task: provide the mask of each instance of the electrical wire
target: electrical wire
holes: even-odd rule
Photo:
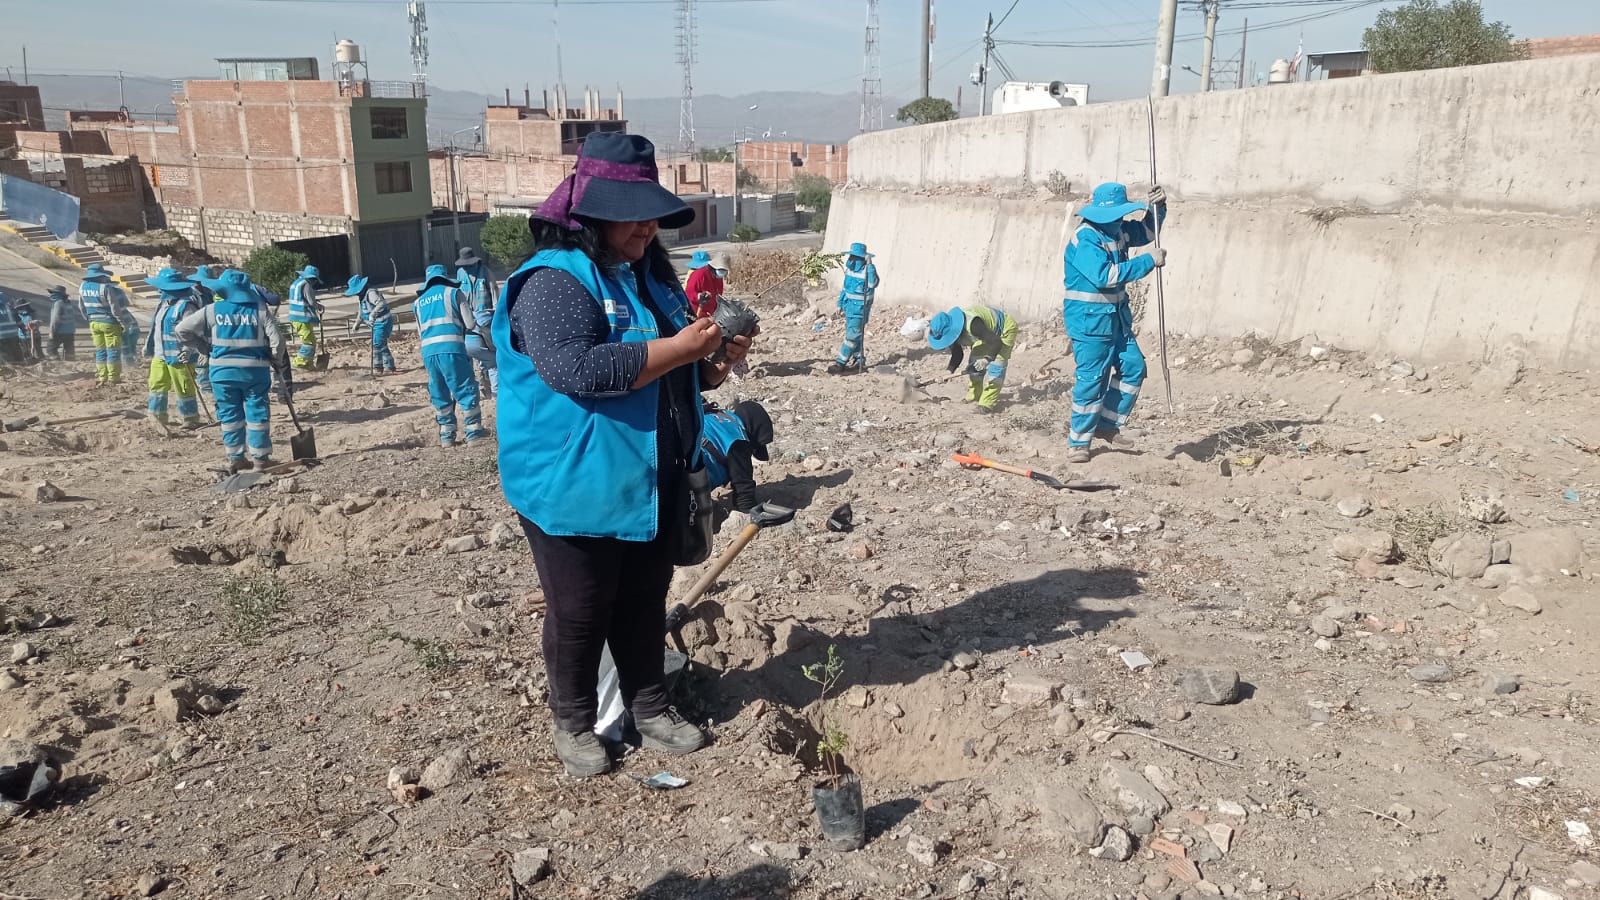
[[[1156,39],[1152,36],[1116,41],[1028,41],[1018,40],[996,41],[996,44],[1046,48],[1067,48],[1090,49],[1138,47],[1152,45]],[[1384,3],[1392,3],[1398,0],[1357,0],[1337,9],[1268,22],[1253,26],[1249,30],[1251,34],[1275,30],[1305,23]],[[1191,33],[1174,37],[1174,43],[1190,43],[1204,39],[1204,33]],[[1217,36],[1235,35],[1244,33],[1243,27],[1218,30]]]

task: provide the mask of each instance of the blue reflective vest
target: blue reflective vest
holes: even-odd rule
[[[161,302],[151,319],[150,332],[145,345],[146,355],[154,357],[156,353],[156,342],[160,341],[160,355],[167,365],[177,365],[177,355],[183,348],[174,330],[177,324],[187,315],[201,307],[191,292],[176,294],[163,292]]]
[[[526,353],[513,349],[508,302],[501,302],[494,313],[491,330],[497,355],[502,396],[516,398],[516,403],[502,401],[497,418],[499,468],[503,492],[510,505],[549,534],[649,541],[658,535],[657,418],[660,380],[632,390],[599,396],[570,396],[548,388]],[[503,297],[516,297],[528,275],[540,268],[556,268],[573,275],[604,310],[609,326],[608,343],[649,341],[660,336],[656,320],[637,293],[631,267],[604,272],[578,250],[542,250],[522,265],[506,282]],[[682,287],[647,276],[652,298],[678,328],[687,327],[691,318]],[[696,394],[700,389],[697,365],[692,372]],[[704,458],[697,445],[694,455]]]
[[[392,315],[391,307],[380,292],[373,288],[368,288],[362,292],[359,298],[360,318],[370,324],[379,324],[389,321]]]
[[[80,300],[85,317],[92,323],[119,324],[119,313],[127,304],[120,288],[107,281],[90,280],[83,282],[80,288]]]
[[[438,284],[425,290],[414,303],[413,308],[421,335],[421,354],[425,358],[445,353],[465,353],[465,334],[468,328],[461,318],[459,289],[443,284]]]
[[[213,320],[211,361],[213,381],[225,381],[253,376],[244,371],[234,373],[227,370],[269,370],[271,363],[271,344],[266,330],[278,326],[260,302],[242,303],[219,296],[209,309]]]
[[[845,265],[843,283],[838,302],[839,306],[849,312],[853,309],[857,311],[870,307],[879,279],[875,266],[869,262],[853,256]]]
[[[51,320],[53,333],[65,335],[71,335],[76,333],[80,314],[79,309],[68,300],[64,299],[54,299],[51,305]]]
[[[474,313],[481,311],[492,312],[494,298],[492,282],[486,273],[478,274],[467,268],[458,268],[455,278],[460,284],[461,288],[467,295]]]
[[[302,277],[295,280],[290,287],[289,296],[290,301],[289,322],[316,323],[320,321],[314,290],[309,280]]]
[[[747,435],[742,421],[734,414],[727,410],[719,409],[704,416],[701,444],[706,468],[713,487],[727,485],[730,477],[726,463],[729,450],[738,441],[747,440]]]

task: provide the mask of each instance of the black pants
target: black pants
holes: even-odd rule
[[[50,350],[52,358],[71,361],[75,359],[75,333],[68,333],[56,332],[51,335],[50,344]]]
[[[541,645],[549,679],[549,697],[556,725],[566,731],[592,731],[597,719],[599,666],[603,649],[608,642],[617,668],[621,698],[637,719],[659,715],[670,705],[663,683],[665,604],[673,569],[663,541],[634,542],[603,538],[549,536],[530,521],[518,516],[530,543],[547,605]]]

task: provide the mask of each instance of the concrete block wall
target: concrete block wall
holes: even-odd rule
[[[1321,341],[1420,360],[1480,360],[1507,342],[1523,342],[1533,361],[1568,367],[1600,365],[1600,229],[1591,221],[1600,197],[1600,56],[1554,59],[1172,97],[1155,104],[1161,181],[1173,197],[1171,222],[1165,232],[1168,325],[1176,333],[1228,337],[1253,331],[1280,342],[1314,333]],[[850,142],[851,184],[835,194],[825,245],[832,250],[862,239],[878,254],[882,299],[937,308],[955,303],[989,301],[1028,319],[1046,319],[1061,312],[1062,252],[1076,203],[1099,180],[1125,180],[1138,189],[1149,180],[1145,101],[1129,101],[953,122],[865,135]],[[1057,199],[1041,187],[1053,171],[1072,184],[1069,196]]]
[[[241,262],[254,248],[275,242],[305,238],[350,234],[353,227],[351,220],[337,217],[304,216],[248,210],[183,207],[168,205],[165,209],[168,226],[176,230],[194,245],[231,262]]]

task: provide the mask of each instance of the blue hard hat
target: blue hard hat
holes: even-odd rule
[[[947,311],[939,313],[933,316],[928,325],[927,338],[930,347],[935,350],[947,349],[960,338],[965,326],[965,311],[958,307],[954,307]]]
[[[1106,182],[1095,188],[1088,203],[1079,211],[1079,215],[1087,221],[1097,224],[1107,224],[1118,221],[1131,213],[1147,209],[1149,204],[1139,201],[1129,201],[1125,185],[1115,182]]]

